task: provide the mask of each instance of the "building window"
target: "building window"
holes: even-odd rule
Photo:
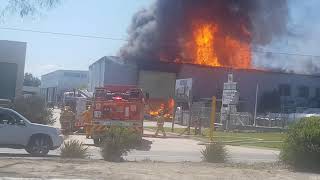
[[[309,96],[309,88],[305,86],[300,86],[298,89],[298,96],[304,98],[308,98]]]
[[[280,96],[285,97],[291,96],[291,89],[290,85],[286,84],[282,84],[280,85],[279,86],[279,90]]]

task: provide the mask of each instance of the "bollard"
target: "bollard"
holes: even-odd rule
[[[213,136],[214,126],[216,115],[216,98],[214,95],[212,98],[212,106],[211,115],[210,128],[209,135],[210,141],[213,141]]]

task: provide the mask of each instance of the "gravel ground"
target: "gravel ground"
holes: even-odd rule
[[[145,161],[141,162],[112,163],[99,160],[80,160],[44,159],[40,160],[16,158],[0,158],[0,177],[11,177],[7,179],[22,178],[49,179],[131,179],[135,180],[152,179],[158,180],[171,179],[182,179],[186,180],[191,179],[197,179],[237,180],[241,179],[246,180],[271,179],[284,179],[288,180],[295,179],[299,179],[313,180],[320,179],[320,175],[307,173],[293,172],[284,168],[280,165],[274,164],[259,164],[251,165],[229,164],[219,164],[197,163],[186,162],[184,163],[169,163]]]

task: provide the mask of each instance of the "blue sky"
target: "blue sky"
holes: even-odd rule
[[[8,16],[2,21],[0,21],[0,27],[6,27],[68,33],[120,38],[126,38],[129,25],[133,14],[142,8],[147,8],[156,0],[77,0],[60,0],[63,2],[54,9],[34,17],[21,18],[13,16]],[[39,76],[58,69],[64,69],[87,70],[89,65],[101,57],[107,55],[116,55],[119,49],[125,42],[99,39],[94,39],[64,36],[2,30],[0,28],[0,39],[27,42],[27,52],[25,72],[30,72],[37,76]],[[280,39],[276,39],[264,48],[271,51],[319,55],[320,29],[319,8],[320,0],[314,0],[303,1],[298,0],[290,0],[289,3],[290,14],[289,19],[289,28],[299,35],[291,37],[284,36]],[[320,69],[320,60],[316,59],[312,60],[312,64],[298,56],[283,57],[283,59],[262,59],[260,56],[253,62],[260,67],[271,67],[292,70],[301,73],[309,73],[310,66],[315,67],[316,70]],[[0,0],[0,6],[4,2],[9,0]]]
[[[2,22],[0,22],[0,27],[8,27],[28,29],[43,31],[48,31],[78,34],[83,34],[108,37],[123,38],[127,37],[127,30],[130,24],[132,15],[141,8],[146,8],[150,6],[154,0],[119,0],[115,1],[107,0],[88,0],[84,1],[68,0],[64,0],[61,4],[54,9],[34,17],[28,17],[23,19],[12,16],[8,17]],[[40,76],[54,70],[61,69],[68,69],[87,70],[89,65],[101,57],[107,55],[116,55],[119,49],[125,42],[99,39],[93,39],[76,37],[53,35],[3,30],[0,29],[0,39],[27,42],[27,51],[25,72],[30,72],[37,76]]]

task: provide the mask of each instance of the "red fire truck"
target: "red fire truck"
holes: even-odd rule
[[[139,133],[143,134],[144,105],[144,98],[142,90],[134,86],[124,86],[111,85],[101,88],[95,88],[93,107],[93,125],[91,133],[91,136],[96,144],[100,143],[104,133],[108,128],[117,126],[133,128]]]

